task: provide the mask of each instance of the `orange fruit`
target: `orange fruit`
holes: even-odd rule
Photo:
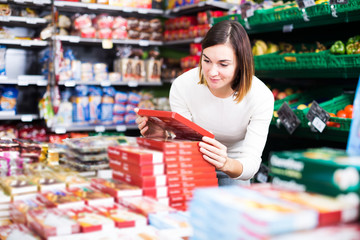
[[[353,106],[354,105],[351,104],[347,105],[344,109],[345,113],[346,111],[347,118],[352,118],[353,114]]]
[[[347,118],[347,115],[345,111],[343,110],[339,110],[336,115],[337,117],[342,118]]]

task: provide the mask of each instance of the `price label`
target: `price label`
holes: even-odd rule
[[[96,132],[100,133],[105,132],[105,127],[101,125],[100,126],[96,126],[95,128],[95,132]]]
[[[289,25],[284,25],[283,27],[283,31],[284,33],[288,32],[292,32],[293,30],[293,24],[287,24]]]
[[[316,5],[315,0],[296,0],[297,3],[300,9],[306,8],[309,7]]]
[[[5,22],[9,22],[10,21],[10,17],[8,16],[0,16],[0,21]]]
[[[26,2],[23,0],[14,0],[15,3],[24,4]]]
[[[140,40],[139,43],[139,45],[145,47],[149,46],[149,41],[145,40]]]
[[[66,128],[62,127],[56,127],[55,129],[55,133],[58,134],[65,134],[66,132]]]
[[[74,43],[79,43],[80,41],[80,37],[76,36],[69,36],[69,37],[68,41]]]
[[[247,2],[244,3],[240,5],[240,10],[242,19],[244,19],[249,17],[251,17],[247,15],[248,13],[253,15],[254,9],[253,11],[251,3]]]
[[[76,81],[72,80],[67,80],[69,81],[65,81],[64,84],[66,87],[74,87],[76,85]]]
[[[19,80],[21,79],[19,79],[18,82],[18,86],[28,86],[29,85],[29,81],[24,79]]]
[[[34,4],[38,5],[42,5],[45,4],[45,1],[41,0],[34,0],[34,2],[33,0]]]
[[[148,14],[148,10],[144,8],[140,9],[138,9],[138,13],[141,14]]]
[[[300,124],[300,120],[299,119],[295,114],[290,107],[287,102],[284,102],[281,106],[279,110],[277,111],[280,122],[290,134],[292,134]]]
[[[341,4],[348,4],[348,0],[330,0],[330,4],[332,5]]]
[[[111,85],[111,82],[109,81],[101,81],[100,85],[103,87],[107,87]]]
[[[31,115],[22,115],[21,117],[21,121],[24,122],[32,122],[33,120],[33,116]]]
[[[116,131],[119,132],[125,132],[127,129],[125,125],[117,125],[116,127]]]
[[[307,113],[306,117],[309,121],[311,123],[310,127],[312,131],[316,131],[321,132],[323,131],[326,125],[326,122],[329,120],[330,116],[327,111],[326,111],[322,108],[319,105],[316,101],[313,101],[310,108],[308,113]]]
[[[113,41],[110,39],[103,39],[102,42],[102,48],[105,49],[112,49],[113,47]]]
[[[37,19],[35,18],[30,17],[26,19],[26,23],[29,24],[37,24]]]
[[[201,43],[201,42],[203,38],[201,37],[197,37],[195,38],[194,39],[194,43]]]
[[[129,87],[137,87],[138,86],[138,82],[136,81],[129,81],[128,84]]]
[[[95,10],[99,8],[100,7],[96,4],[88,4],[87,8],[88,6],[88,9],[92,9]]]
[[[20,40],[20,45],[24,47],[30,47],[32,45],[32,41],[30,40],[22,40],[21,42]]]

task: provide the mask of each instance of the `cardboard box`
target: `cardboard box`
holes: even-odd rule
[[[119,180],[126,182],[133,185],[138,186],[142,188],[149,187],[166,186],[166,175],[148,176],[139,176],[127,173],[120,171],[114,170],[113,173],[113,178]]]
[[[143,176],[160,175],[164,175],[165,173],[165,165],[163,164],[154,164],[144,165],[132,164],[124,161],[116,160],[109,159],[109,164],[112,169],[116,170],[123,171],[130,174]]]
[[[80,197],[81,199],[85,200],[85,203],[90,206],[97,205],[113,204],[114,202],[114,197],[106,193],[104,193],[91,187],[72,187],[67,189],[67,191],[72,193],[76,196]]]
[[[157,151],[153,151],[146,149],[137,147],[127,146],[112,146],[108,148],[108,155],[109,159],[130,162],[134,164],[140,164],[138,165],[146,164],[150,164],[163,163],[163,155],[161,152]]]

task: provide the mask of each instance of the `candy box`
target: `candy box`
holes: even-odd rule
[[[24,176],[13,176],[9,177],[6,177],[1,179],[2,185],[4,188],[5,193],[12,195],[28,193],[36,193],[37,191],[37,185],[33,184],[29,179]]]
[[[28,229],[25,225],[21,224],[9,224],[11,225],[0,226],[0,239],[17,239],[36,240],[40,240],[41,238],[37,236]]]
[[[76,207],[67,209],[66,214],[74,220],[80,225],[81,232],[87,233],[85,232],[101,231],[105,231],[113,229],[115,226],[114,221],[107,217],[101,214],[95,209],[88,206],[84,206],[80,207]]]
[[[31,210],[39,210],[45,208],[44,204],[43,204],[35,199],[25,199],[23,200],[17,200],[13,202],[10,206],[10,214],[12,221],[16,223],[27,224],[27,212]]]
[[[138,213],[136,213],[118,204],[112,204],[114,205],[98,206],[94,207],[96,210],[105,216],[111,219],[115,222],[115,226],[118,228],[134,227],[145,226],[147,225],[147,218],[144,216]]]
[[[114,197],[113,197],[108,194],[102,192],[91,187],[85,187],[87,186],[83,187],[72,187],[67,189],[67,191],[72,193],[76,196],[78,196],[84,200],[87,205],[96,205],[100,204],[102,205],[109,204],[113,204],[114,202]]]
[[[91,186],[97,189],[114,197],[127,197],[132,196],[130,197],[138,196],[142,196],[142,189],[137,186],[129,184],[125,182],[113,179],[92,178],[94,179],[91,179]]]
[[[65,208],[77,206],[83,206],[85,205],[85,201],[78,196],[74,195],[73,193],[67,192],[60,190],[53,190],[49,191],[43,192],[37,195],[37,199],[48,207],[63,208]]]

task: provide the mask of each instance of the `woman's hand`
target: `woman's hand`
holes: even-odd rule
[[[165,131],[164,129],[157,125],[150,122],[148,117],[144,116],[138,116],[136,120],[136,122],[138,125],[138,127],[142,136],[152,138],[163,138],[166,136]],[[138,113],[138,109],[136,107],[135,112]]]
[[[204,136],[202,139],[202,142],[199,143],[200,151],[202,154],[203,152],[203,158],[207,161],[213,165],[214,165],[217,170],[225,171],[227,164],[228,160],[227,153],[227,147],[225,146],[215,139]]]

